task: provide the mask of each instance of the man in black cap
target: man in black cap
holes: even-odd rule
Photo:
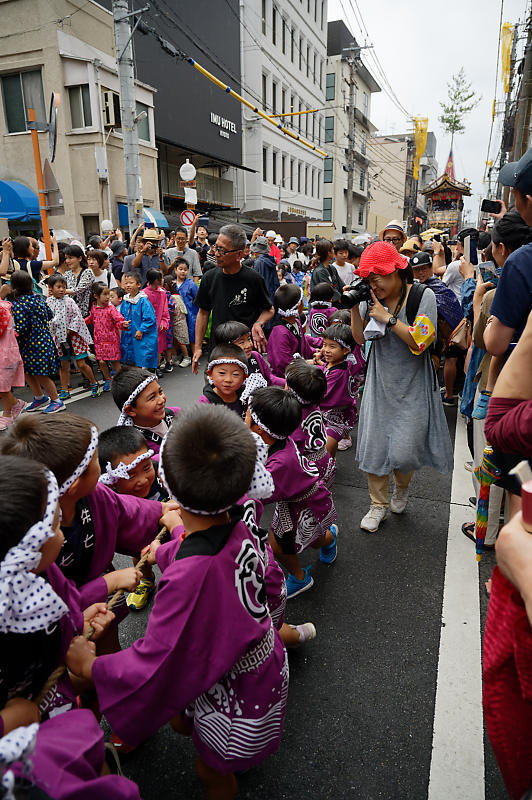
[[[518,341],[525,326],[532,307],[532,243],[522,246],[510,254],[504,265],[491,308],[491,316],[484,334],[484,339],[488,352],[493,355],[502,355],[506,353],[511,344]],[[513,188],[516,209],[528,226],[532,225],[532,147],[519,161],[506,164],[499,173],[499,182]]]
[[[110,262],[112,272],[118,284],[120,284],[124,268],[124,259],[127,253],[127,246],[123,241],[115,240],[110,245],[112,256]]]

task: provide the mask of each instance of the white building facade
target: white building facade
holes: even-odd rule
[[[314,113],[276,119],[296,134],[324,150],[324,111],[326,58],[327,0],[242,0],[240,4],[242,95],[268,114],[282,114],[319,109]],[[280,210],[283,219],[306,218],[321,219],[322,205],[323,157],[278,130],[247,108],[243,108],[243,165],[256,171],[240,175],[239,199],[242,210],[258,219],[264,216],[276,219]]]

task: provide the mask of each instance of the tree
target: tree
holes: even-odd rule
[[[471,87],[471,82],[467,80],[465,73],[463,66],[457,74],[453,75],[451,82],[447,83],[448,91],[448,102],[439,101],[443,113],[437,118],[446,132],[451,134],[451,151],[453,145],[454,135],[465,132],[465,125],[462,119],[475,108],[479,103],[481,99]]]

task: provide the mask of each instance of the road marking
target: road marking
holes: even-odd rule
[[[65,405],[90,397],[91,397],[91,389],[84,389],[83,387],[79,387],[72,390],[70,394],[72,394],[70,398],[63,401]]]
[[[485,790],[482,697],[480,617],[478,568],[472,543],[461,533],[461,523],[475,516],[467,500],[473,489],[470,476],[464,469],[463,463],[471,458],[467,447],[466,426],[459,413],[456,428],[452,485],[442,612],[442,625],[440,642],[428,800],[485,800]]]

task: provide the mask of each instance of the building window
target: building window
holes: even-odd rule
[[[263,147],[262,154],[262,163],[263,181],[267,183],[268,177],[268,152],[267,148]]]
[[[281,99],[281,113],[284,114],[286,113],[286,89],[282,88]],[[283,122],[284,124],[284,119]]]
[[[295,45],[295,30],[292,26],[291,30],[290,51],[291,62],[293,63],[294,61]]]
[[[359,189],[362,191],[366,190],[365,189],[365,174],[366,176],[365,169],[360,168],[360,172]]]
[[[272,182],[275,186],[277,183],[277,152],[274,151],[272,154]]]
[[[324,20],[324,4],[323,0],[322,0],[321,5],[320,28],[321,27],[323,30]]]
[[[322,142],[322,137],[321,139],[322,133],[323,122],[323,118],[320,114],[319,118],[318,127],[318,145],[321,146]]]
[[[92,117],[90,101],[89,84],[83,84],[81,85],[68,88],[71,122],[72,129],[80,129],[92,126]]]
[[[141,102],[136,102],[136,116],[144,112],[146,116],[137,122],[137,134],[139,139],[144,141],[151,142],[150,130],[149,107]]]
[[[318,14],[318,0],[314,0],[314,16],[315,22],[317,22]]]
[[[315,113],[313,113],[312,116],[312,139],[314,142],[315,136]]]
[[[282,23],[282,53],[286,55],[286,36],[287,28],[285,20],[283,16]]]
[[[313,82],[316,83],[317,77],[317,56],[316,52],[314,52],[313,59]]]
[[[294,192],[294,160],[290,158],[290,190]]]
[[[310,114],[306,113],[303,115],[304,125],[304,133],[305,137],[308,137],[308,131],[309,115]],[[301,109],[308,112],[308,107],[305,106],[305,107]]]
[[[299,70],[302,70],[303,52],[303,38],[301,35],[299,38]]]
[[[277,11],[275,7],[276,6],[272,4],[272,42],[275,46],[276,44],[277,32]]]
[[[262,14],[261,18],[262,26],[262,34],[266,36],[266,0],[262,0]]]
[[[365,207],[365,206],[361,204],[359,207],[358,214],[358,223],[359,227],[364,225]]]
[[[368,114],[369,98],[367,93],[363,91],[363,113],[367,118]]]
[[[307,45],[306,54],[306,76],[309,77],[310,75],[310,45]]]
[[[297,119],[298,129],[298,134],[301,134],[302,132],[303,115],[300,113],[298,113]],[[299,105],[299,112],[303,111],[303,105],[300,100]]]
[[[274,114],[277,113],[277,83],[274,81],[272,81],[272,109]]]
[[[47,118],[45,109],[41,73],[40,69],[25,72],[2,76],[2,86],[6,121],[8,133],[24,132],[28,129],[26,124],[28,108],[33,108],[36,113],[36,120],[40,122]]]
[[[319,79],[319,85],[320,89],[322,89],[323,77],[323,59],[320,59]]]
[[[282,154],[281,161],[281,184],[284,188],[286,176],[286,156]]]
[[[297,181],[297,189],[298,193],[301,193],[302,187],[302,167],[301,163],[298,163],[297,176],[298,176]]]
[[[314,197],[315,187],[315,169],[312,169],[311,174],[311,196]]]
[[[326,81],[325,98],[327,101],[335,99],[335,73],[328,73],[326,76]]]
[[[323,212],[322,214],[323,220],[328,222],[332,221],[332,198],[328,197],[323,197]]]
[[[308,194],[308,176],[309,170],[308,166],[305,166],[305,173],[304,192],[305,196],[309,195]]]
[[[325,137],[324,139],[325,143],[334,141],[334,128],[335,118],[332,116],[328,117],[325,117]]]
[[[320,197],[320,187],[321,177],[321,173],[322,172],[318,171],[317,178],[317,194],[318,200]]]
[[[367,133],[366,131],[362,131],[361,140],[361,151],[362,155],[366,155],[367,149]]]
[[[267,76],[264,74],[262,74],[262,105],[264,110],[267,110]]]
[[[333,157],[326,157],[324,160],[324,166],[323,179],[324,183],[332,183],[333,179]]]

